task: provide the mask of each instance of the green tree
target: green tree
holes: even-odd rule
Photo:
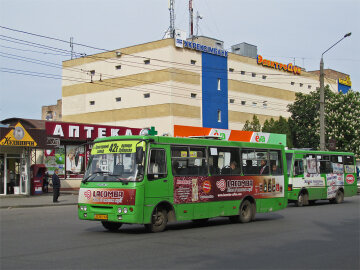
[[[327,84],[325,88],[325,139],[328,149],[329,145],[329,139],[334,139],[336,142],[336,149],[340,151],[354,152],[357,157],[360,157],[360,92],[350,91],[346,94],[332,92]],[[297,93],[295,103],[288,105],[288,111],[292,114],[288,121],[291,130],[294,147],[303,148],[309,148],[318,149],[320,140],[319,137],[319,90],[307,94]]]
[[[357,158],[360,158],[360,92],[349,91],[345,94],[339,93],[333,96],[329,104],[326,108],[326,132],[328,137],[336,140],[336,146],[337,150],[343,151],[352,152],[356,154]]]
[[[260,132],[261,130],[261,125],[259,120],[256,115],[254,115],[252,120],[251,122],[248,120],[246,121],[244,126],[242,130],[245,131],[249,131]]]
[[[274,120],[272,117],[269,121],[267,120],[265,121],[262,130],[264,132],[282,134],[286,134],[287,143],[287,147],[292,148],[293,146],[292,140],[292,136],[291,129],[289,123],[287,119],[281,116],[280,115],[279,120]]]
[[[296,93],[296,98],[293,104],[288,105],[288,110],[291,114],[289,121],[288,120],[291,130],[294,147],[301,148],[311,148],[315,149],[319,148],[320,139],[319,134],[319,99],[320,97],[319,90],[317,90],[310,93],[311,94]],[[328,84],[325,88],[325,110],[328,110],[329,102],[335,94],[330,90]]]

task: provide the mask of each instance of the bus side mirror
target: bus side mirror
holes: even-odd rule
[[[143,147],[137,147],[136,150],[136,164],[142,164],[143,160],[144,152]]]

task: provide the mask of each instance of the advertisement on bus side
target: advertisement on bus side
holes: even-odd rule
[[[180,176],[178,177],[174,177],[174,203],[177,204],[187,203],[206,202],[216,201],[235,200],[242,199],[247,195],[251,195],[255,198],[275,198],[284,197],[284,176],[213,176],[209,177],[205,176],[194,177],[190,176]]]

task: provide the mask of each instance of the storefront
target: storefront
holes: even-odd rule
[[[32,122],[22,120],[15,118],[7,120],[0,128],[0,195],[18,194],[29,195],[30,193],[30,179],[31,177],[30,166],[32,162],[32,153],[34,149],[45,147],[46,137],[44,130],[39,129]]]
[[[85,171],[90,154],[91,148],[91,144],[87,144],[98,138],[122,135],[138,135],[145,131],[144,129],[113,126],[60,122],[46,121],[45,128],[48,141],[52,141],[56,148],[54,149],[46,149],[44,152],[44,162],[51,176],[56,168],[59,170],[59,176],[62,181],[62,190],[76,190],[80,187],[80,183]]]
[[[17,194],[21,194],[28,195],[32,194],[31,184],[31,180],[34,176],[31,170],[33,164],[44,164],[49,175],[51,177],[55,169],[59,169],[59,176],[61,180],[61,190],[77,190],[80,186],[81,180],[84,174],[91,149],[91,144],[87,144],[97,138],[121,135],[135,135],[146,134],[147,129],[112,126],[49,121],[24,119],[18,118],[10,118],[1,121],[0,134],[0,195]]]

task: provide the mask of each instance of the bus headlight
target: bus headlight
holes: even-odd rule
[[[125,214],[128,212],[128,209],[125,207],[123,210]]]
[[[87,206],[80,206],[80,209],[83,211],[87,211]]]
[[[118,212],[119,214],[122,213],[122,209],[120,208],[118,208]]]

